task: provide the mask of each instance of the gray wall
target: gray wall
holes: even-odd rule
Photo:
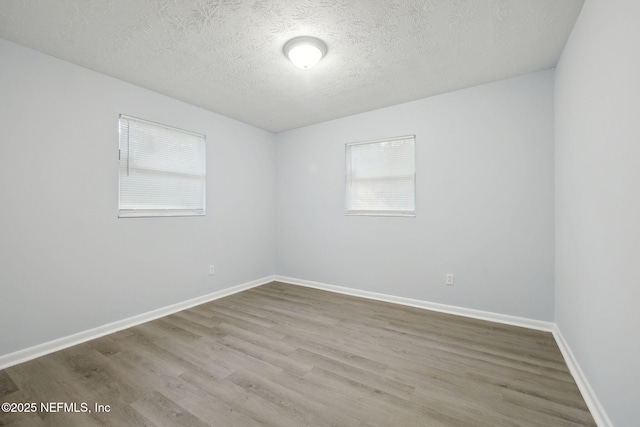
[[[612,421],[618,427],[640,425],[640,307],[640,271],[638,264],[640,257],[640,41],[640,3],[635,0],[587,0],[557,68],[555,95],[556,103],[556,302],[555,319],[589,381]]]
[[[543,320],[553,320],[553,73],[549,70],[294,130],[276,135],[277,165],[277,247],[276,272],[281,275],[370,291]],[[357,217],[344,215],[344,143],[407,134],[416,134],[417,216],[413,218]],[[457,275],[454,287],[445,286],[445,275],[448,271]]]
[[[273,274],[275,237],[274,144],[272,134],[36,52],[0,39],[0,158],[3,164],[0,170],[0,326],[0,355]],[[185,218],[118,219],[118,113],[123,113],[207,134],[207,217]],[[208,276],[208,264],[216,264],[216,275]]]

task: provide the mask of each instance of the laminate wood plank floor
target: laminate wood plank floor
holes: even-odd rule
[[[257,426],[596,426],[551,334],[549,333],[274,282],[54,353],[0,371],[0,402],[37,403],[36,413],[0,413],[0,425],[49,426]],[[40,405],[51,401],[77,405],[59,408],[58,412],[42,411]],[[97,412],[94,404],[109,405],[109,412]]]

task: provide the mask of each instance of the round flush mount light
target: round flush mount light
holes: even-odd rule
[[[311,68],[318,63],[327,52],[327,48],[324,42],[314,37],[302,36],[291,39],[285,44],[283,49],[284,53],[291,61],[295,65],[300,68],[305,69]]]

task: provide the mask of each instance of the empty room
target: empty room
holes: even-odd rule
[[[0,160],[0,426],[567,426],[632,427],[640,425],[640,62],[640,2],[629,0],[183,0],[3,0],[0,4]]]

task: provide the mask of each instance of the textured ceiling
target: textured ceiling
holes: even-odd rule
[[[91,69],[271,131],[281,131],[539,70],[555,67],[584,0],[201,0],[0,0],[0,37]],[[328,46],[327,56],[314,68],[304,71],[293,66],[283,54],[282,47],[287,40],[299,35],[310,35],[322,39]]]

